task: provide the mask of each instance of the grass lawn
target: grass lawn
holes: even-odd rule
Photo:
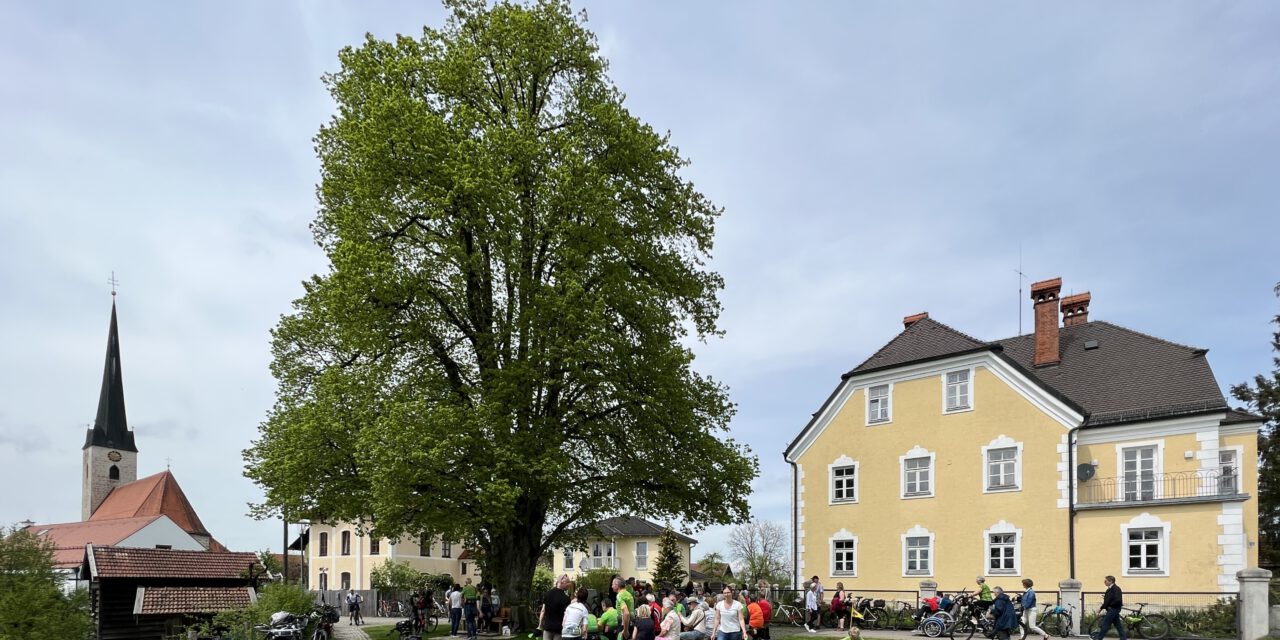
[[[384,640],[398,638],[394,632],[395,624],[385,624],[381,625],[372,625],[360,627],[372,640]],[[449,626],[446,624],[438,625],[435,631],[423,635],[424,638],[449,637]]]

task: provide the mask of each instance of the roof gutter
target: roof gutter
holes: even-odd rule
[[[798,588],[799,582],[798,532],[798,466],[795,461],[789,460],[788,461],[792,469],[792,490],[791,494],[792,512],[792,555],[793,557],[792,588]]]
[[[1075,487],[1076,483],[1075,468],[1075,457],[1076,435],[1083,425],[1079,425],[1070,429],[1067,436],[1068,463],[1067,467],[1069,496],[1068,501],[1068,540],[1069,562],[1069,579],[1076,579],[1075,528]]]

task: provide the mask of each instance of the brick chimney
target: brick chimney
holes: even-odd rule
[[[1089,292],[1082,293],[1068,296],[1061,299],[1061,311],[1063,319],[1063,325],[1069,327],[1088,322],[1088,312],[1091,296]]]
[[[904,329],[908,328],[920,320],[927,319],[929,316],[928,311],[904,317],[903,320]]]
[[[1031,285],[1031,297],[1034,302],[1035,330],[1035,351],[1033,363],[1036,367],[1058,364],[1060,360],[1060,348],[1058,316],[1061,278],[1054,279],[1037,282]]]

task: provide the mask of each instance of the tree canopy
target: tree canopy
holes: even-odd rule
[[[785,527],[773,521],[752,520],[737,526],[730,532],[729,545],[730,555],[736,562],[735,576],[748,584],[753,584],[762,579],[772,583],[790,583],[789,540]]]
[[[454,0],[445,26],[387,42],[371,37],[339,52],[340,69],[324,78],[338,110],[315,138],[322,171],[313,233],[331,268],[304,283],[304,294],[274,330],[272,372],[278,382],[277,401],[245,455],[246,474],[266,491],[255,513],[354,521],[378,535],[441,534],[478,550],[482,567],[510,602],[524,601],[537,557],[582,535],[582,525],[614,512],[681,521],[694,527],[746,519],[747,495],[705,501],[720,485],[744,486],[758,473],[755,457],[726,433],[733,406],[723,385],[694,370],[690,342],[718,336],[720,276],[707,267],[720,211],[681,174],[687,162],[668,139],[627,111],[583,16],[559,0],[520,4]]]
[[[1280,313],[1273,318],[1276,329],[1272,336],[1273,362],[1274,368],[1270,374],[1259,374],[1254,377],[1253,384],[1243,383],[1235,385],[1230,389],[1233,397],[1248,404],[1249,408],[1266,418],[1266,424],[1259,430],[1258,441],[1259,463],[1259,495],[1260,561],[1264,564],[1272,565],[1280,563],[1280,438],[1276,428],[1280,426]],[[1280,298],[1280,284],[1276,284],[1274,292]]]
[[[22,530],[13,529],[8,531],[0,530],[0,638],[16,640],[43,640],[49,638],[86,638],[91,630],[87,593],[81,589],[69,594],[63,591],[63,578],[55,568],[52,542]]]

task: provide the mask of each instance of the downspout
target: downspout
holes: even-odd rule
[[[793,564],[792,589],[798,588],[799,582],[798,577],[799,573],[798,540],[798,467],[796,462],[789,460],[792,470],[792,492],[791,496],[792,510],[792,532]]]
[[[1076,579],[1075,529],[1074,523],[1075,517],[1075,488],[1076,482],[1075,459],[1075,435],[1083,425],[1079,425],[1069,430],[1067,439],[1068,455],[1068,486],[1069,490],[1068,509],[1068,538],[1069,560],[1069,579]]]

